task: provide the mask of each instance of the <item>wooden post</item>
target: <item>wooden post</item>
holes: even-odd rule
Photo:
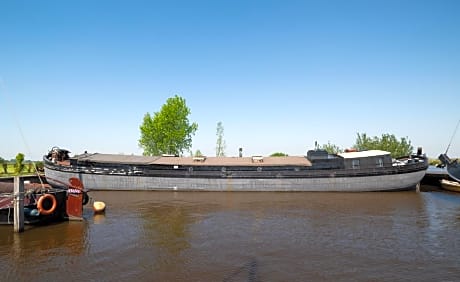
[[[23,180],[19,176],[15,176],[14,179],[14,231],[19,233],[24,231],[24,184]]]

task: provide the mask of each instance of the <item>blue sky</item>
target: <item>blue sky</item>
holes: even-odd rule
[[[21,151],[30,159],[39,159],[53,146],[64,147],[76,154],[85,151],[107,153],[142,154],[138,142],[140,135],[139,127],[145,114],[159,111],[167,98],[176,95],[184,97],[191,111],[190,122],[198,122],[199,128],[193,139],[193,149],[210,156],[215,154],[216,126],[219,121],[223,122],[227,156],[238,155],[238,147],[244,147],[244,155],[267,155],[278,151],[301,156],[317,142],[323,144],[330,142],[343,148],[352,147],[359,132],[373,136],[387,133],[409,138],[414,147],[422,146],[430,157],[436,157],[446,149],[460,116],[460,1],[353,0],[347,1],[30,1],[0,1],[0,105],[1,121],[0,156],[8,160]],[[454,139],[448,155],[460,157],[460,131]]]

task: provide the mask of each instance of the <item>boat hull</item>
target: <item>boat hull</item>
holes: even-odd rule
[[[426,169],[415,171],[402,173],[375,175],[334,177],[332,173],[330,177],[257,178],[236,178],[228,177],[224,178],[194,177],[137,176],[131,175],[118,175],[76,172],[56,170],[51,167],[45,167],[45,174],[48,182],[53,185],[57,185],[70,177],[77,177],[83,182],[86,188],[93,190],[145,190],[200,191],[300,191],[322,192],[324,191],[337,192],[357,192],[380,191],[408,190],[413,189],[417,186],[426,173]]]
[[[441,179],[441,185],[444,190],[446,190],[454,192],[460,192],[460,183],[443,179],[442,181]]]
[[[83,185],[76,179],[67,179],[59,183],[59,185],[52,186],[48,183],[24,183],[24,195],[23,199],[24,215],[24,224],[44,224],[67,220],[82,220],[83,206],[89,201],[89,197],[84,189]],[[0,224],[14,224],[14,182],[0,182]]]
[[[44,215],[38,214],[36,199],[37,199],[43,194],[32,195],[28,195],[31,197],[30,199],[26,197],[24,200],[25,204],[24,205],[24,223],[29,225],[36,224],[45,224],[53,222],[61,221],[65,220],[66,215],[65,210],[65,204],[67,197],[67,192],[62,190],[57,192],[48,192],[48,194],[51,194],[55,197],[57,205],[56,206],[55,211],[48,215]],[[8,204],[0,209],[0,225],[10,225],[14,224],[14,205]],[[0,203],[13,203],[13,197],[8,198],[0,198]]]

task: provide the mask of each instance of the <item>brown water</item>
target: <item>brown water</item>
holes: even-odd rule
[[[66,222],[44,227],[28,227],[23,234],[14,234],[11,226],[0,226],[0,281],[338,281],[460,281],[460,194],[442,192],[342,193],[308,193],[164,192],[91,192],[94,199],[105,201],[108,207],[106,214],[94,216],[89,208],[85,209],[86,222]]]

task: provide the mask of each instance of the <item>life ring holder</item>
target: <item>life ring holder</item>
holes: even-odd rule
[[[56,209],[57,205],[57,201],[54,195],[50,194],[43,194],[39,199],[37,203],[37,208],[39,212],[40,215],[49,215],[53,213]],[[52,204],[51,208],[47,209],[46,210],[43,206],[43,204],[46,199],[47,199],[51,200]]]

